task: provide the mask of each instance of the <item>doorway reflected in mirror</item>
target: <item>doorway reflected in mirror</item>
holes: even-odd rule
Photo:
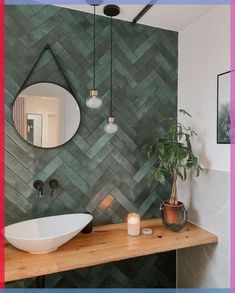
[[[13,107],[13,119],[15,127],[20,136],[29,143],[35,146],[45,148],[53,148],[62,145],[71,139],[77,131],[80,124],[80,109],[78,103],[69,91],[59,85],[45,82],[46,83],[38,83],[31,85],[23,90],[16,98]]]

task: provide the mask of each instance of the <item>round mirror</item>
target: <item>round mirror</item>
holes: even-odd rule
[[[67,142],[74,136],[78,129],[80,122],[80,109],[78,104],[70,92],[57,84],[43,82],[31,85],[24,89],[16,98],[13,107],[13,117],[14,125],[20,136],[29,143],[35,146],[45,148],[51,148],[59,146]]]

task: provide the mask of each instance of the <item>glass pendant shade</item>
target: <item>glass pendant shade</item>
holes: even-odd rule
[[[87,98],[86,103],[86,104],[88,108],[95,109],[99,108],[102,104],[102,100],[100,99],[98,95],[98,91],[96,90],[91,90],[90,92],[90,96]]]
[[[118,128],[118,126],[115,122],[115,118],[113,116],[109,116],[107,119],[107,123],[104,128],[105,132],[109,134],[113,134],[113,133],[117,132]]]

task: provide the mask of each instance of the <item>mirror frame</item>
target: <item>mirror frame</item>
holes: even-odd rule
[[[81,124],[82,116],[81,108],[79,103],[76,98],[72,90],[66,88],[58,83],[54,82],[46,81],[38,81],[40,82],[35,82],[21,88],[17,93],[17,94],[14,99],[11,106],[11,118],[13,123],[12,124],[17,135],[22,139],[28,144],[33,147],[41,149],[50,149],[57,148],[63,146],[74,138],[76,134],[77,134]],[[69,92],[77,104],[79,108],[80,116],[80,122],[75,133],[74,134],[71,138],[62,144],[52,147],[47,147],[37,146],[29,142],[20,135],[15,126],[15,124],[13,114],[13,109],[15,102],[18,97],[24,90],[30,86],[38,84],[40,84],[41,83],[48,83],[56,85],[60,87]]]

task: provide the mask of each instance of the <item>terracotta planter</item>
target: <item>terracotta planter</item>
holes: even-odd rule
[[[178,205],[173,205],[169,204],[169,201],[164,201],[161,205],[161,207],[160,207],[163,224],[169,229],[175,232],[182,230],[185,225],[187,221],[187,212],[183,203],[182,202],[178,202]]]

